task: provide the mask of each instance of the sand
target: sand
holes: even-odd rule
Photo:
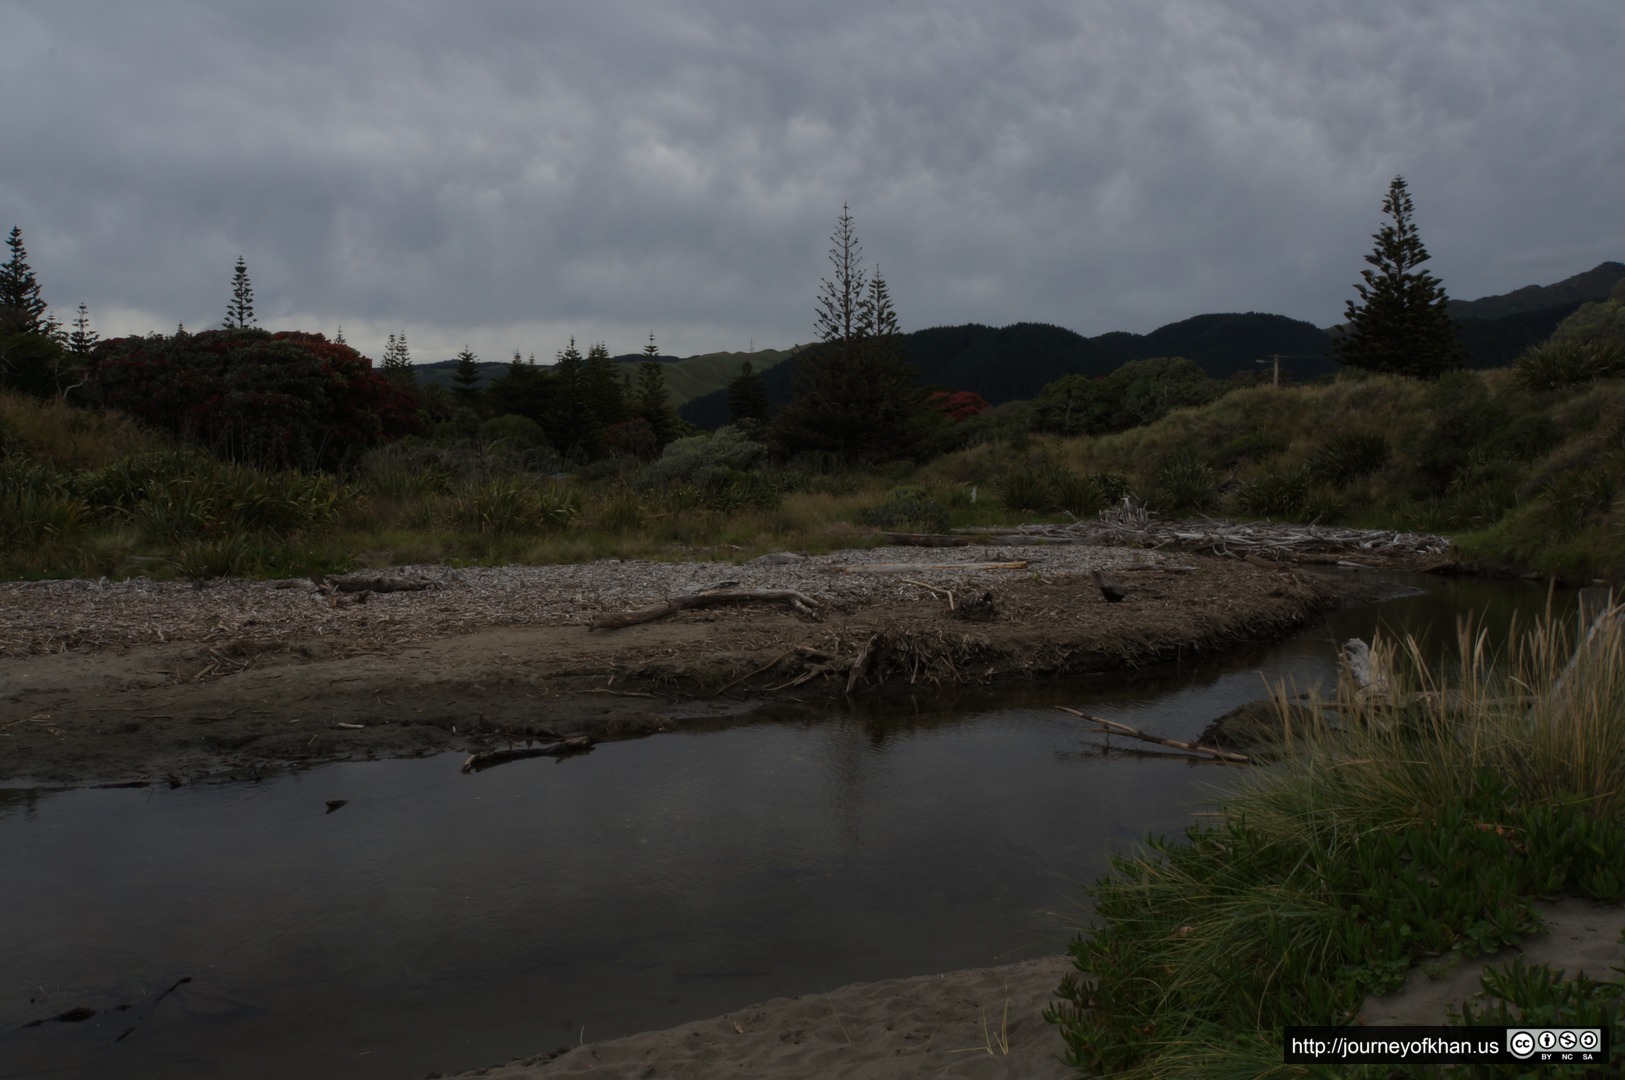
[[[705,1080],[722,1077],[798,1080],[923,1077],[1051,1079],[1079,1076],[1059,1059],[1065,1044],[1042,1014],[1062,976],[1071,969],[1069,956],[1057,956],[1004,966],[846,986],[825,994],[776,999],[678,1027],[583,1045],[459,1074],[455,1079],[542,1080],[559,1077],[589,1077],[598,1080]],[[1370,1025],[1444,1024],[1451,1006],[1479,997],[1481,973],[1486,965],[1508,963],[1520,953],[1529,961],[1602,980],[1620,979],[1625,964],[1625,907],[1572,899],[1536,903],[1547,930],[1497,954],[1461,962],[1436,961],[1417,966],[1400,992],[1367,1000],[1361,1016]]]

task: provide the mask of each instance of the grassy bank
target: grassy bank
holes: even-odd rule
[[[1589,380],[1552,389],[1536,389],[1518,368],[1454,374],[1432,383],[1389,376],[1349,377],[1323,385],[1242,388],[1202,407],[1176,410],[1148,425],[1097,438],[1024,437],[1018,420],[1005,417],[1006,434],[926,466],[925,478],[1013,491],[1016,500],[1037,509],[1078,512],[1066,492],[1068,477],[1107,474],[1126,478],[1128,488],[1164,517],[1201,514],[1413,530],[1451,535],[1465,558],[1498,568],[1555,575],[1576,582],[1625,577],[1625,388],[1622,379]]]
[[[1350,685],[1304,713],[1281,706],[1286,733],[1275,764],[1251,772],[1223,803],[1220,824],[1192,829],[1181,842],[1155,841],[1143,856],[1118,859],[1111,874],[1095,885],[1096,925],[1072,945],[1077,967],[1051,1017],[1059,1024],[1074,1064],[1119,1075],[1229,1077],[1321,1075],[1281,1064],[1281,1027],[1349,1023],[1367,995],[1396,989],[1414,964],[1491,952],[1539,929],[1531,900],[1569,894],[1616,902],[1625,896],[1625,629],[1616,617],[1575,648],[1576,628],[1548,620],[1516,636],[1507,651],[1494,654],[1485,638],[1463,633],[1449,686],[1412,643],[1399,646],[1392,694],[1365,699]],[[1623,986],[1565,983],[1540,973],[1492,967],[1484,982],[1493,1003],[1457,1021],[1505,1024],[1509,1009],[1544,1023],[1611,1025],[1616,1047],[1625,1036]],[[1346,1075],[1388,1075],[1376,1067]]]
[[[1026,402],[1003,406],[957,429],[957,449],[922,465],[854,472],[819,460],[771,461],[764,445],[733,429],[673,443],[654,463],[615,457],[560,473],[558,459],[497,422],[372,450],[336,474],[271,473],[219,462],[118,417],[0,393],[0,573],[6,576],[292,574],[401,563],[543,563],[610,557],[743,557],[782,547],[818,552],[871,542],[875,528],[921,531],[1092,516],[1129,494],[1166,519],[1201,514],[1437,532],[1454,537],[1463,558],[1488,568],[1543,573],[1576,583],[1625,578],[1625,379],[1589,378],[1554,386],[1525,367],[1458,373],[1430,383],[1390,376],[1353,376],[1322,385],[1239,388],[1201,407],[1176,409],[1151,424],[1095,438],[1029,435]]]

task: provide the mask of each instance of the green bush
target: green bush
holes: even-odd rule
[[[856,518],[858,524],[893,531],[940,533],[949,530],[950,516],[948,509],[930,495],[924,488],[910,486],[896,488],[881,502],[858,511]]]
[[[1214,463],[1219,466],[1229,468],[1247,461],[1260,462],[1286,451],[1290,445],[1288,439],[1280,434],[1262,431],[1253,431],[1234,437],[1214,454]]]
[[[1309,508],[1313,481],[1308,466],[1299,466],[1265,473],[1248,481],[1241,482],[1236,493],[1237,506],[1247,515],[1296,521],[1304,519]]]
[[[659,490],[675,484],[686,483],[704,489],[718,489],[733,481],[739,474],[750,470],[765,458],[766,446],[733,427],[725,427],[712,434],[693,436],[675,440],[666,447],[659,459],[641,470],[634,481],[634,486],[644,491]]]

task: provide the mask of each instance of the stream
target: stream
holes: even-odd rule
[[[459,756],[336,765],[248,784],[0,792],[0,1078],[416,1078],[702,1018],[776,996],[817,993],[845,983],[1004,963],[1061,951],[1088,912],[1082,888],[1149,833],[1179,834],[1237,773],[1102,737],[1052,706],[1064,703],[1171,738],[1193,739],[1211,719],[1285,681],[1301,689],[1334,677],[1339,643],[1382,626],[1448,645],[1459,616],[1475,612],[1496,635],[1546,606],[1545,588],[1523,583],[1397,578],[1420,595],[1332,614],[1284,642],[1091,688],[982,691],[930,706],[902,699],[831,717],[784,712],[603,746],[580,758],[527,760],[464,776]]]

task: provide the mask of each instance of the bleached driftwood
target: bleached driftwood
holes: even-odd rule
[[[781,589],[720,590],[714,589],[669,598],[665,601],[630,611],[601,614],[589,624],[588,629],[616,629],[656,620],[683,610],[756,602],[784,603],[812,618],[817,618],[815,609],[821,605],[819,601],[798,591]]]
[[[1152,735],[1128,725],[1098,717],[1064,706],[1054,706],[1060,711],[1100,725],[1110,733],[1119,734],[1139,740],[1168,747],[1199,756],[1205,756],[1236,764],[1251,764],[1251,759],[1246,755]]]
[[[317,584],[326,589],[343,593],[373,592],[386,593],[427,590],[434,586],[434,582],[419,578],[411,578],[398,575],[355,573],[352,574],[329,576],[317,579]]]
[[[856,564],[831,566],[831,570],[836,572],[874,574],[909,573],[929,570],[969,572],[973,571],[1016,570],[1028,569],[1029,563],[1024,560],[1004,562],[923,564],[911,563]]]
[[[586,752],[592,749],[593,740],[585,736],[573,736],[542,747],[513,748],[481,752],[471,755],[462,766],[460,771],[464,773],[477,772],[489,767],[514,761],[543,756],[562,757]]]
[[[1184,550],[1254,561],[1325,564],[1352,567],[1388,565],[1403,560],[1422,570],[1437,572],[1454,567],[1449,539],[1436,535],[1309,525],[1305,526],[1262,522],[1236,523],[1213,520],[1163,522],[1116,510],[1095,522],[1081,521],[1065,526],[1024,526],[1020,533],[1025,536]]]

